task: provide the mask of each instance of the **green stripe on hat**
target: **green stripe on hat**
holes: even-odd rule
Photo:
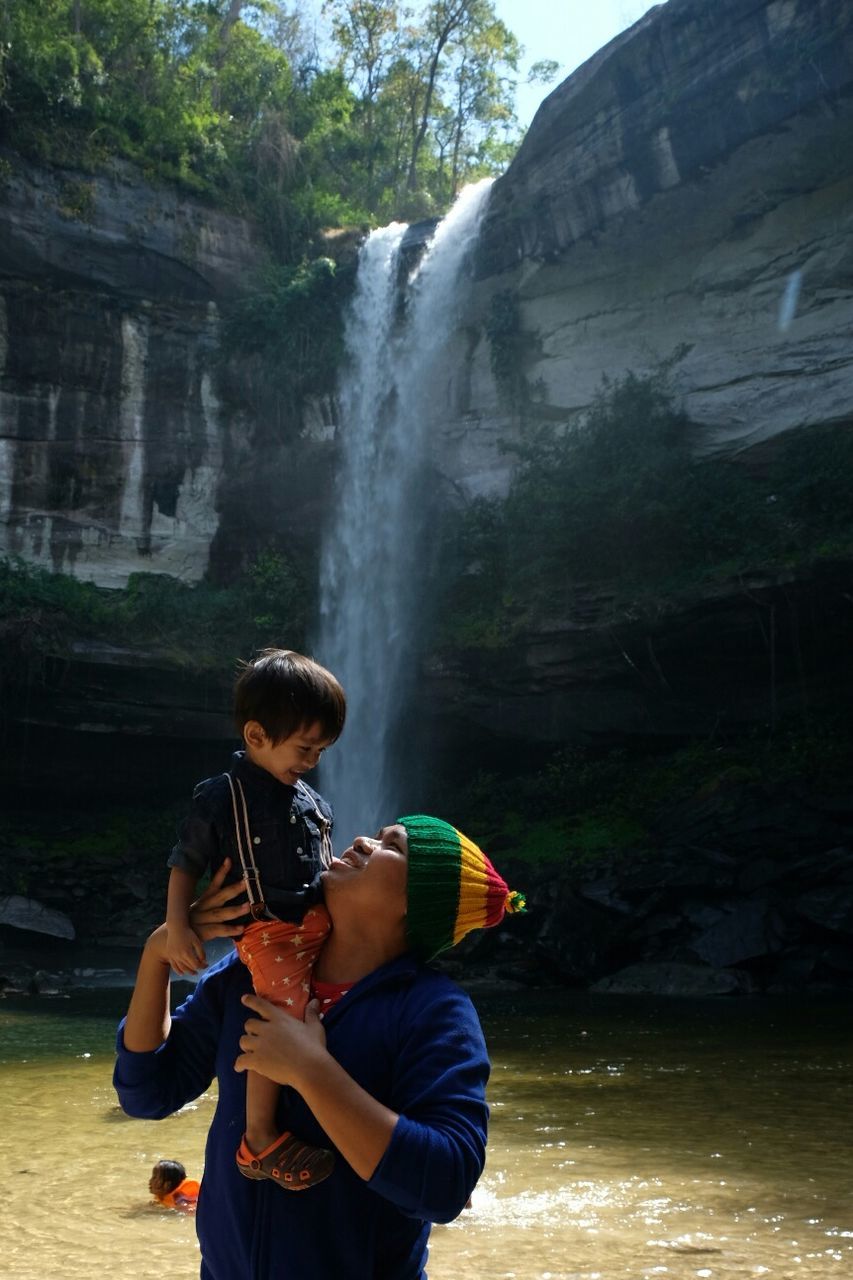
[[[397,820],[407,831],[408,845],[407,901],[406,933],[411,950],[426,961],[453,945],[460,893],[461,847],[457,830],[442,820],[424,815],[411,815]]]
[[[406,934],[410,949],[426,961],[458,943],[470,932],[499,925],[506,912],[516,913],[525,910],[523,895],[511,892],[484,852],[470,839],[447,822],[425,815],[411,815],[397,820],[407,831],[408,852]]]

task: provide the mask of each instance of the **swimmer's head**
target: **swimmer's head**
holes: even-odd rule
[[[161,1198],[174,1190],[186,1179],[186,1170],[180,1162],[172,1160],[159,1160],[153,1168],[149,1183],[149,1190],[154,1197]]]

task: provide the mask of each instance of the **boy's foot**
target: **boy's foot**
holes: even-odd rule
[[[245,1177],[256,1180],[271,1179],[284,1189],[295,1191],[308,1189],[327,1178],[334,1168],[335,1158],[331,1151],[315,1147],[300,1140],[290,1133],[285,1133],[263,1151],[255,1155],[249,1149],[244,1135],[237,1153],[236,1160],[238,1168]]]

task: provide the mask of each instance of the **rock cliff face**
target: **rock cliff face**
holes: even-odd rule
[[[463,322],[472,336],[452,374],[441,466],[472,491],[500,489],[507,473],[495,445],[519,429],[494,385],[484,324],[494,294],[509,290],[520,298],[529,420],[568,421],[589,405],[603,377],[650,370],[672,361],[674,383],[695,426],[697,450],[742,451],[804,424],[850,423],[853,408],[853,2],[838,0],[668,0],[599,52],[545,99],[513,164],[495,186],[478,248],[478,278]]]
[[[783,433],[817,426],[853,430],[853,0],[668,0],[599,52],[545,99],[513,164],[494,187],[478,246],[476,279],[463,311],[446,389],[446,427],[435,440],[434,463],[451,492],[464,497],[503,492],[513,461],[501,448],[543,423],[570,424],[590,405],[603,380],[670,367],[671,382],[689,417],[698,456],[722,454],[760,470]],[[657,609],[614,609],[612,599],[594,583],[583,585],[583,566],[566,565],[567,593],[535,633],[521,636],[507,656],[478,651],[435,668],[424,710],[450,720],[438,733],[444,741],[473,734],[545,742],[656,739],[771,721],[778,712],[850,698],[853,566],[844,563],[716,585],[710,597],[667,598]],[[526,395],[522,406],[512,406],[495,379],[488,324],[502,295],[518,299],[520,328],[513,338]]]
[[[226,424],[219,402],[215,370],[220,298],[234,293],[263,258],[260,246],[248,223],[147,186],[131,169],[118,165],[109,176],[48,174],[13,160],[0,203],[0,551],[108,586],[122,586],[133,571],[165,572],[192,582],[203,575],[219,520],[219,485],[235,416]]]

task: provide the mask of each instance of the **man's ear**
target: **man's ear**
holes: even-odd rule
[[[262,748],[268,741],[267,735],[261,724],[255,720],[250,720],[243,726],[243,738],[246,745],[255,748]]]

